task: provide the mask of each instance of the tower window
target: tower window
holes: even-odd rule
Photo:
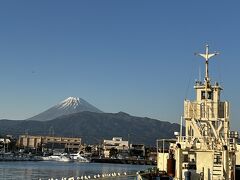
[[[202,91],[201,94],[201,99],[205,99],[205,91]]]
[[[202,101],[204,99],[212,99],[213,97],[213,93],[210,91],[207,92],[207,98],[206,95],[205,91],[202,91],[201,93],[201,97]]]
[[[212,93],[213,92],[208,92],[208,99],[212,99],[213,98]]]

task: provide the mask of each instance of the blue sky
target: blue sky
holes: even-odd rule
[[[210,73],[212,81],[219,81],[224,88],[223,98],[231,101],[231,113],[232,125],[236,129],[240,129],[238,121],[240,105],[239,97],[240,87],[238,78],[240,74],[239,66],[240,38],[240,3],[236,1],[231,3],[222,1],[158,1],[125,0],[117,1],[108,0],[77,1],[44,0],[40,1],[0,1],[0,8],[0,118],[19,119],[27,118],[37,114],[71,95],[81,97],[105,112],[116,112],[123,111],[138,116],[146,116],[172,122],[178,122],[183,110],[183,99],[188,98],[193,98],[193,90],[194,80],[198,78],[199,68],[204,73],[204,61],[200,58],[194,56],[194,52],[203,52],[206,43],[210,44],[210,50],[219,51],[221,54],[210,62]]]

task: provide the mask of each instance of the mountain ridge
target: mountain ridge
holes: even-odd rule
[[[104,139],[110,139],[113,137],[118,136],[122,137],[127,140],[130,136],[130,142],[137,143],[142,143],[148,145],[155,145],[156,139],[161,138],[172,138],[175,131],[179,131],[180,126],[176,123],[171,123],[166,121],[162,121],[145,117],[140,117],[132,116],[126,113],[121,112],[117,113],[103,113],[89,112],[85,111],[85,112],[76,113],[59,117],[52,120],[46,121],[20,120],[0,120],[1,125],[0,128],[0,134],[12,134],[16,136],[27,133],[30,135],[49,135],[50,129],[54,129],[54,136],[81,137],[84,143],[92,144],[93,143],[97,143]]]

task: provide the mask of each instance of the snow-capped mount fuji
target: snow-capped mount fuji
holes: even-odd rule
[[[51,120],[64,115],[68,115],[70,114],[77,113],[85,111],[93,112],[102,113],[102,111],[92,105],[83,99],[76,97],[69,97],[58,104],[43,112],[35,116],[28,119],[26,120],[31,120],[44,121]]]

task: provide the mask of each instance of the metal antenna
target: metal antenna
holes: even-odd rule
[[[201,67],[199,65],[199,82],[201,82]]]
[[[209,80],[209,72],[208,63],[209,59],[213,57],[214,56],[218,55],[220,53],[214,52],[216,53],[210,53],[209,55],[209,45],[206,45],[206,50],[205,54],[200,53],[196,53],[194,54],[202,57],[205,59],[205,80],[208,84]]]

